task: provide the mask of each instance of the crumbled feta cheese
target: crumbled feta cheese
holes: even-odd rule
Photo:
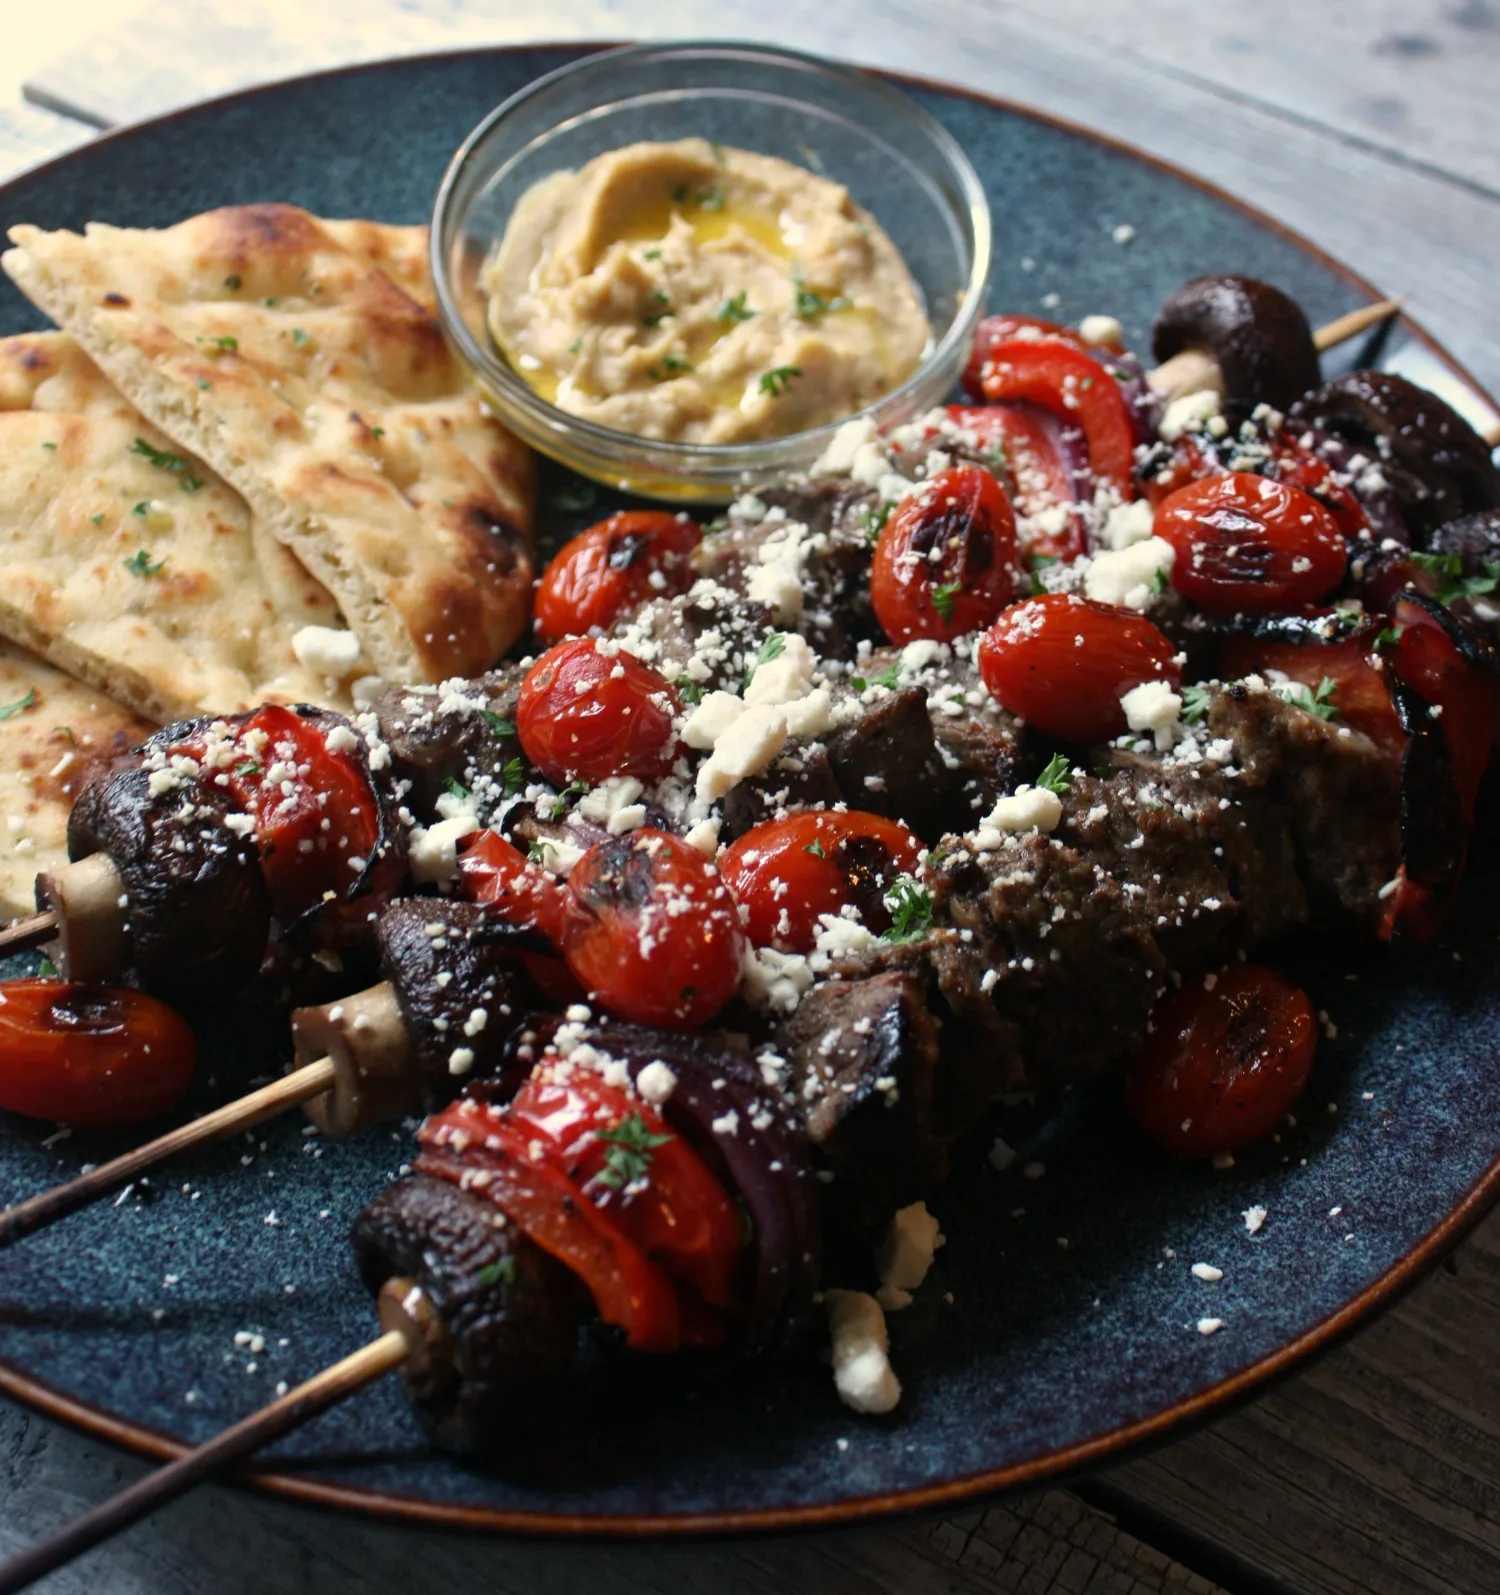
[[[1169,442],[1176,441],[1186,432],[1207,422],[1221,411],[1221,396],[1211,389],[1203,389],[1172,400],[1167,406],[1158,428],[1161,438]]]
[[[1059,795],[1045,788],[1034,788],[1022,785],[1014,794],[1001,797],[981,823],[974,836],[975,851],[992,852],[1001,847],[1005,834],[1036,830],[1047,833],[1055,829],[1062,817],[1062,804]]]
[[[805,696],[811,690],[817,658],[805,638],[797,634],[785,635],[781,651],[774,657],[757,666],[744,693],[744,703],[778,706],[790,703]]]
[[[861,448],[877,445],[878,431],[874,422],[869,416],[854,418],[838,427],[824,450],[810,468],[810,476],[848,475]]]
[[[313,625],[299,628],[292,638],[293,653],[305,668],[323,677],[342,678],[358,663],[361,656],[361,646],[357,637],[350,630]]]
[[[831,698],[827,688],[817,688],[804,696],[780,706],[786,719],[789,734],[804,738],[822,737],[833,728],[834,721]]]
[[[354,752],[360,745],[359,739],[348,724],[340,723],[329,730],[325,739],[325,745],[330,753],[335,754]]]
[[[457,1076],[465,1074],[472,1070],[475,1059],[475,1055],[472,1049],[467,1047],[458,1047],[453,1050],[449,1058],[449,1075]]]
[[[1165,577],[1172,569],[1175,553],[1172,545],[1163,539],[1152,536],[1143,541],[1131,543],[1120,549],[1100,552],[1090,563],[1084,575],[1085,596],[1098,602],[1141,610],[1147,608],[1158,575]]]
[[[789,1013],[795,1010],[804,994],[813,983],[814,974],[807,956],[780,952],[775,949],[748,947],[743,958],[741,972],[741,994],[752,1006],[777,1012]]]
[[[1103,543],[1109,550],[1118,551],[1152,537],[1154,512],[1149,500],[1139,499],[1128,503],[1112,505],[1106,516],[1101,534]]]
[[[736,695],[726,691],[715,691],[706,695],[689,716],[682,727],[682,738],[688,747],[701,751],[712,751],[721,735],[744,713],[747,704]]]
[[[1174,744],[1183,700],[1166,681],[1157,680],[1144,683],[1123,694],[1120,700],[1130,731],[1153,733],[1158,750],[1165,751]]]
[[[719,819],[710,817],[696,823],[685,834],[683,839],[687,844],[711,858],[717,853],[721,824]]]
[[[932,1266],[936,1249],[945,1243],[937,1222],[922,1200],[898,1210],[875,1253],[876,1272],[882,1284],[876,1298],[888,1311],[909,1305],[914,1291],[920,1287]]]
[[[779,709],[764,704],[747,707],[716,739],[713,752],[698,770],[696,785],[697,796],[704,802],[717,802],[743,778],[763,772],[784,748],[787,737],[787,720]]]
[[[1196,1326],[1198,1332],[1205,1337],[1217,1333],[1223,1326],[1223,1320],[1215,1317],[1205,1317],[1198,1320]]]
[[[1124,343],[1124,330],[1117,317],[1101,314],[1091,314],[1083,317],[1077,324],[1078,334],[1084,343],[1095,346]]]
[[[660,1105],[670,1098],[677,1084],[677,1075],[663,1060],[652,1060],[642,1068],[636,1078],[636,1088],[643,1099],[655,1105]]]
[[[457,874],[458,843],[478,827],[472,811],[467,811],[454,817],[440,820],[430,827],[413,827],[408,846],[408,863],[412,880],[418,884],[441,884],[451,881]]]
[[[883,1312],[874,1297],[859,1291],[831,1290],[825,1294],[832,1344],[832,1361],[836,1389],[844,1403],[860,1413],[881,1414],[893,1410],[900,1400],[901,1388],[889,1362],[889,1341]]]
[[[599,783],[580,799],[578,809],[583,818],[604,827],[610,834],[622,834],[645,824],[646,808],[638,801],[644,789],[639,779],[627,776],[613,776]]]
[[[1201,1262],[1196,1262],[1191,1265],[1191,1273],[1198,1280],[1210,1283],[1216,1283],[1222,1280],[1224,1271],[1213,1265]]]
[[[1267,1209],[1260,1205],[1253,1205],[1244,1211],[1242,1215],[1246,1231],[1251,1235],[1258,1233],[1263,1226],[1268,1215]]]

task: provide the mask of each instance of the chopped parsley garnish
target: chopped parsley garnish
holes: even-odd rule
[[[567,352],[572,355],[577,355],[581,349],[581,336],[573,340],[568,347]]]
[[[198,344],[218,352],[226,352],[233,353],[238,351],[238,341],[236,337],[227,335],[212,337],[200,337],[195,340]]]
[[[604,1167],[590,1181],[613,1190],[619,1190],[635,1182],[649,1178],[653,1151],[675,1139],[671,1134],[650,1132],[640,1114],[633,1114],[611,1128],[594,1132],[596,1139],[607,1144]]]
[[[654,327],[667,317],[673,314],[670,302],[669,296],[659,290],[653,290],[651,298],[660,308],[646,315],[642,319],[645,326]]]
[[[127,570],[139,577],[151,577],[157,575],[164,567],[165,559],[152,561],[149,552],[143,548],[122,562]]]
[[[502,1281],[508,1285],[515,1283],[516,1273],[516,1258],[512,1255],[508,1255],[495,1263],[487,1265],[479,1270],[475,1276],[476,1283],[486,1288]]]
[[[56,442],[42,442],[41,447],[44,451],[55,452],[58,446]]]
[[[1153,573],[1150,589],[1151,596],[1161,596],[1167,592],[1170,584],[1165,571],[1159,569]]]
[[[151,500],[143,500],[135,503],[132,507],[131,512],[134,516],[144,519],[149,515],[151,507]]]
[[[867,505],[860,510],[859,527],[868,540],[872,542],[877,540],[895,506],[889,502],[883,502],[873,507]]]
[[[36,971],[36,978],[47,979],[55,979],[59,972],[49,957],[41,955]]]
[[[294,346],[300,348],[305,346],[309,341],[309,336],[306,331],[300,328],[294,328],[291,335]]]
[[[802,377],[801,368],[794,366],[778,366],[760,375],[758,386],[760,391],[774,398],[782,396],[787,390],[791,380]]]
[[[1378,652],[1398,644],[1406,628],[1403,624],[1383,628],[1375,637],[1373,647]]]
[[[710,140],[709,145],[710,151],[715,164],[721,167],[725,166],[726,160],[724,147],[716,141]]]
[[[962,580],[956,579],[950,582],[937,585],[932,589],[931,596],[933,608],[946,625],[951,625],[955,610],[956,597],[964,590]]]
[[[1030,587],[1032,596],[1045,595],[1048,590],[1040,576],[1041,570],[1055,565],[1059,562],[1056,556],[1038,554],[1032,556],[1030,563]]]
[[[376,425],[370,428],[371,436],[378,440],[385,436],[385,429],[381,426]]]
[[[856,691],[863,692],[871,685],[880,686],[892,691],[899,689],[901,677],[899,664],[892,662],[879,675],[867,680],[858,676],[851,678],[851,684]]]
[[[1463,559],[1458,553],[1443,554],[1414,551],[1408,556],[1415,566],[1439,579],[1434,597],[1445,606],[1460,597],[1484,596],[1493,593],[1500,584],[1500,564],[1483,561],[1483,574],[1470,577],[1463,576]]]
[[[70,725],[62,725],[54,728],[57,731],[65,738],[70,746],[76,746],[76,737]]]
[[[687,677],[680,677],[675,680],[673,684],[676,688],[682,701],[691,705],[696,705],[702,702],[705,692],[704,687],[699,683]]]
[[[187,492],[198,491],[203,485],[202,480],[189,472],[187,460],[178,454],[156,448],[143,438],[137,436],[132,443],[129,452],[143,457],[152,465],[164,471],[181,476],[183,490]]]
[[[102,525],[104,517],[102,512],[97,512],[90,516],[90,520],[93,525],[97,527]]]
[[[588,784],[581,780],[575,780],[564,787],[557,796],[557,807],[561,808],[571,797],[580,797],[587,794],[590,789]]]
[[[803,851],[820,859],[826,858],[826,854],[824,848],[819,840],[815,839],[810,843],[805,845]]]
[[[786,637],[783,633],[771,632],[764,639],[754,661],[747,666],[744,676],[744,685],[748,686],[758,668],[774,660],[784,652],[786,645]]]
[[[247,760],[236,766],[235,773],[242,776],[259,775],[262,771],[259,763],[253,760]]]
[[[515,724],[489,709],[480,710],[481,716],[490,730],[497,736],[505,737],[514,736],[516,732]]]
[[[717,319],[728,324],[743,322],[753,318],[759,313],[747,306],[747,291],[742,290],[722,304],[717,313]]]
[[[647,260],[660,260],[662,253],[661,248],[653,248],[643,251],[643,258]]]
[[[0,707],[0,721],[7,721],[35,706],[37,700],[35,687],[29,689],[23,697],[13,702]]]
[[[1070,789],[1072,779],[1070,762],[1061,754],[1054,754],[1037,778],[1035,787],[1061,795]]]
[[[883,900],[892,912],[892,924],[883,934],[883,940],[900,943],[922,935],[930,925],[933,913],[931,893],[909,874],[897,878]]]
[[[449,775],[444,778],[444,789],[452,796],[461,801],[467,801],[472,795],[471,790],[458,781],[455,777]]]
[[[722,188],[715,186],[699,190],[695,196],[696,202],[701,209],[712,211],[723,210],[725,203],[725,195]]]
[[[650,374],[654,380],[665,380],[693,370],[692,364],[685,359],[675,354],[667,354],[650,367]]]
[[[200,378],[197,382],[197,387],[201,390],[211,389],[213,385],[210,379]]]
[[[1203,721],[1213,697],[1212,688],[1200,683],[1195,683],[1183,687],[1181,695],[1182,699],[1181,717],[1186,723],[1195,724]]]
[[[981,462],[990,469],[993,474],[999,474],[1007,469],[1009,462],[1008,452],[1001,444],[992,444],[981,451],[979,457]]]
[[[232,274],[224,278],[224,287],[232,292],[237,291],[242,287],[242,280],[240,276],[236,274]]]
[[[507,761],[501,770],[502,786],[502,798],[509,798],[520,792],[525,784],[525,768],[522,758],[516,756]]]
[[[1324,676],[1314,692],[1304,684],[1290,682],[1273,684],[1273,691],[1285,701],[1310,713],[1323,720],[1332,720],[1338,716],[1339,710],[1333,699],[1337,684],[1330,678]]]
[[[554,850],[554,845],[550,842],[539,838],[533,840],[528,847],[527,857],[532,862],[547,866],[548,857]]]
[[[845,296],[839,295],[829,298],[820,293],[805,286],[800,271],[793,271],[793,281],[795,289],[795,314],[801,319],[812,319],[825,314],[849,308],[850,302]]]

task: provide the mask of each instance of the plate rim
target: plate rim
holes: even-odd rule
[[[1363,1290],[1281,1347],[1196,1394],[1066,1448],[935,1483],[804,1505],[671,1513],[585,1513],[503,1508],[436,1501],[314,1479],[293,1471],[247,1468],[221,1476],[218,1483],[272,1497],[401,1524],[539,1539],[660,1540],[820,1529],[890,1520],[1056,1482],[1105,1462],[1117,1463],[1157,1440],[1210,1420],[1326,1351],[1410,1289],[1500,1202],[1500,1157],[1498,1152],[1449,1212]],[[90,156],[98,148],[145,135],[180,120],[299,85],[353,77],[415,62],[430,64],[552,50],[596,54],[635,41],[559,39],[412,52],[280,77],[119,125],[0,183],[0,206],[17,188]],[[1387,297],[1362,275],[1297,230],[1214,182],[1112,134],[1000,95],[918,74],[846,63],[888,82],[962,98],[1087,140],[1155,170],[1238,212],[1294,246],[1373,301]],[[172,1461],[194,1449],[190,1444],[82,1401],[0,1358],[0,1393],[90,1436],[155,1461]],[[1500,405],[1460,360],[1403,309],[1392,318],[1496,412]]]

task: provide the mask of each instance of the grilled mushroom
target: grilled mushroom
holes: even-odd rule
[[[1211,356],[1218,369],[1223,395],[1232,403],[1251,405],[1263,402],[1282,410],[1319,383],[1321,375],[1318,354],[1307,318],[1299,306],[1280,289],[1246,276],[1224,274],[1194,277],[1169,294],[1153,325],[1153,351],[1157,360],[1164,363],[1193,350]]]
[[[1293,422],[1319,425],[1367,453],[1389,482],[1418,546],[1425,546],[1437,527],[1469,513],[1500,507],[1500,472],[1492,461],[1489,448],[1467,421],[1436,395],[1390,372],[1363,370],[1347,373],[1299,399],[1290,412]]]

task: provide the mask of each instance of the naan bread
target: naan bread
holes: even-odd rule
[[[302,626],[341,627],[334,600],[287,548],[252,523],[245,502],[204,464],[185,454],[130,406],[67,334],[45,333],[0,340],[0,631],[144,716],[160,722],[243,709],[267,700],[347,706],[343,692],[297,662],[292,639]]]
[[[0,918],[9,919],[35,911],[34,880],[37,871],[66,863],[66,827],[73,800],[93,770],[151,734],[155,727],[24,651],[0,641]]]
[[[127,398],[181,445],[206,460],[247,499],[253,513],[333,594],[375,671],[390,680],[430,681],[485,670],[518,638],[526,622],[530,583],[531,460],[525,448],[486,417],[465,385],[435,321],[385,274],[351,251],[353,223],[327,227],[291,206],[267,204],[212,211],[160,232],[90,225],[85,235],[16,226],[3,266],[25,293],[77,339]],[[411,246],[387,238],[396,256]]]
[[[319,218],[318,225],[343,247],[366,263],[379,268],[404,292],[431,315],[437,310],[429,263],[429,228],[419,225],[398,226],[359,219],[330,220]]]

